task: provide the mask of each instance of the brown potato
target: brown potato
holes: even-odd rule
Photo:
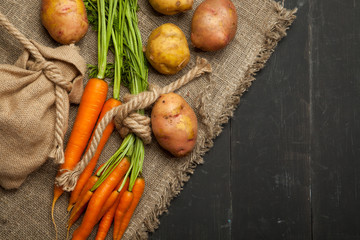
[[[194,0],[149,0],[150,5],[158,12],[167,15],[173,15],[182,12],[192,9],[193,1]]]
[[[190,52],[186,38],[184,34],[180,28],[175,25],[171,23],[166,23],[153,30],[148,39],[145,53],[146,57],[152,66],[159,72],[163,74],[175,74],[186,66],[190,59]]]
[[[200,4],[195,11],[192,19],[191,30],[191,40],[193,45],[198,48],[204,51],[215,51],[223,48],[231,42],[235,36],[237,28],[237,16],[236,9],[233,3],[229,0],[206,0]]]
[[[151,117],[152,130],[159,144],[173,155],[177,157],[182,157],[192,151],[196,143],[198,126],[197,125],[197,119],[193,110],[187,102],[179,95],[175,93],[169,93],[167,94],[162,94],[156,102],[152,110]]]
[[[60,43],[65,45],[75,43],[84,37],[88,30],[88,22],[86,10],[84,4],[82,0],[42,0],[41,11],[41,20],[43,25],[47,30],[52,38],[56,41]]]

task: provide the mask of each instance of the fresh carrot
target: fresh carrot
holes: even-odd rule
[[[57,176],[61,175],[63,170],[72,170],[76,165],[79,161],[84,150],[86,146],[102,107],[107,97],[108,85],[105,81],[95,78],[91,78],[88,82],[84,90],[80,103],[78,111],[71,134],[64,153],[65,161],[60,167]],[[54,210],[55,204],[58,199],[63,193],[63,189],[55,184],[54,189],[54,193],[51,211],[52,218],[55,228],[57,235],[56,225],[54,217]]]
[[[107,126],[104,131],[93,157],[88,164],[81,174],[74,189],[71,193],[67,210],[70,211],[76,202],[79,196],[81,191],[85,184],[92,174],[94,169],[96,166],[101,153],[105,145],[112,133],[114,129],[115,125],[112,120]],[[98,125],[106,113],[115,107],[121,105],[121,103],[118,99],[110,98],[104,104],[99,117],[98,121],[96,125]],[[91,140],[86,150],[84,151],[86,152],[90,146]],[[93,133],[90,139],[92,139],[94,133]]]
[[[131,191],[132,191],[133,195],[133,200],[132,200],[129,208],[126,212],[121,222],[119,231],[116,236],[113,236],[115,240],[120,240],[124,233],[127,228],[131,218],[137,206],[144,191],[145,186],[145,182],[144,178],[140,177],[138,177],[135,182]],[[125,196],[125,195],[126,194],[122,195]]]
[[[112,13],[109,13],[109,18],[107,22],[105,18],[106,14],[105,0],[102,0],[98,3],[101,3],[98,10],[99,17],[98,36],[98,72],[96,78],[92,78],[88,81],[83,94],[70,138],[65,151],[65,163],[60,168],[60,170],[67,169],[72,170],[78,162],[87,144],[100,113],[107,96],[108,84],[103,79],[105,78],[107,67],[107,57],[109,44],[111,37],[111,31],[113,27],[113,21],[115,14],[113,10],[114,4],[108,10]],[[55,186],[53,204],[53,206],[63,191],[60,187]],[[62,173],[59,171],[58,176]]]
[[[114,168],[111,172],[99,186],[95,191],[89,203],[85,213],[84,217],[80,226],[74,231],[73,236],[73,240],[80,239],[87,239],[96,223],[98,222],[98,216],[100,212],[102,207],[113,190],[118,183],[124,176],[130,166],[130,162],[128,158],[124,157]]]
[[[74,206],[74,207],[70,213],[69,221],[71,219],[72,219],[75,214],[89,201],[91,197],[93,192],[89,190],[94,186],[94,185],[98,179],[98,176],[94,175],[89,179],[89,181],[88,182],[79,196],[79,199]]]
[[[68,219],[67,226],[67,238],[65,239],[68,239],[68,236],[71,228],[74,223],[79,219],[81,215],[86,209],[88,201],[84,201],[85,203],[81,208],[76,211],[76,213],[75,213]],[[88,199],[90,199],[92,195],[92,192],[91,195],[87,196]]]
[[[104,163],[97,169],[96,174],[95,174],[89,178],[79,195],[78,200],[74,206],[74,207],[71,212],[70,215],[68,222],[68,227],[70,228],[73,223],[79,218],[84,209],[84,208],[90,199],[92,195],[93,191],[91,191],[91,190],[98,180],[100,175],[102,172],[103,166],[106,164]]]
[[[126,175],[119,183],[114,190],[110,195],[104,204],[100,212],[98,217],[99,219],[100,220],[104,215],[112,206],[118,198],[121,195],[127,190],[129,183],[129,179]]]
[[[95,240],[103,240],[105,239],[113,221],[116,208],[117,205],[120,199],[119,197],[114,204],[105,214],[102,218],[99,224]]]
[[[124,186],[123,186],[116,199],[112,206],[110,207],[102,217],[99,224],[96,237],[95,236],[95,240],[104,240],[110,228],[114,218],[116,209],[119,203],[121,198],[128,187],[129,181],[128,177],[127,180]],[[101,212],[100,215],[102,215]]]
[[[90,191],[86,191],[84,195],[78,203],[74,208],[70,215],[68,222],[68,228],[69,230],[72,225],[72,224],[76,222],[84,211],[88,203],[93,195],[93,192],[89,190]]]
[[[126,191],[122,196],[118,205],[115,212],[114,220],[114,224],[113,235],[115,240],[117,236],[118,236],[123,218],[125,214],[128,210],[133,200],[134,196],[132,192],[128,191]]]

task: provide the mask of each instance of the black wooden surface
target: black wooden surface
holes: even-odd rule
[[[289,31],[287,37],[281,41],[265,68],[259,73],[249,92],[244,95],[233,117],[216,140],[213,148],[205,156],[205,164],[199,166],[179,196],[172,202],[168,212],[161,217],[160,228],[149,237],[153,240],[160,239],[310,239],[318,240],[327,239],[345,240],[360,239],[360,40],[360,0],[285,0],[286,8],[298,8],[297,18]]]

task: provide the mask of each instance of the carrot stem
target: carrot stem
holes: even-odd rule
[[[123,141],[122,145],[120,147],[116,152],[107,162],[101,169],[102,174],[101,175],[98,181],[93,187],[91,190],[93,191],[101,185],[116,167],[116,166],[121,159],[128,155],[130,156],[132,152],[133,143],[135,140],[134,136],[128,135]]]

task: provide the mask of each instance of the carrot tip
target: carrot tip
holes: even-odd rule
[[[57,240],[58,238],[58,232],[57,227],[54,216],[54,212],[55,204],[58,198],[59,197],[54,197],[52,204],[51,210],[51,214],[52,220],[54,226],[55,232],[55,239]]]
[[[67,208],[68,213],[69,212],[73,209],[74,205],[75,204],[69,204]]]

